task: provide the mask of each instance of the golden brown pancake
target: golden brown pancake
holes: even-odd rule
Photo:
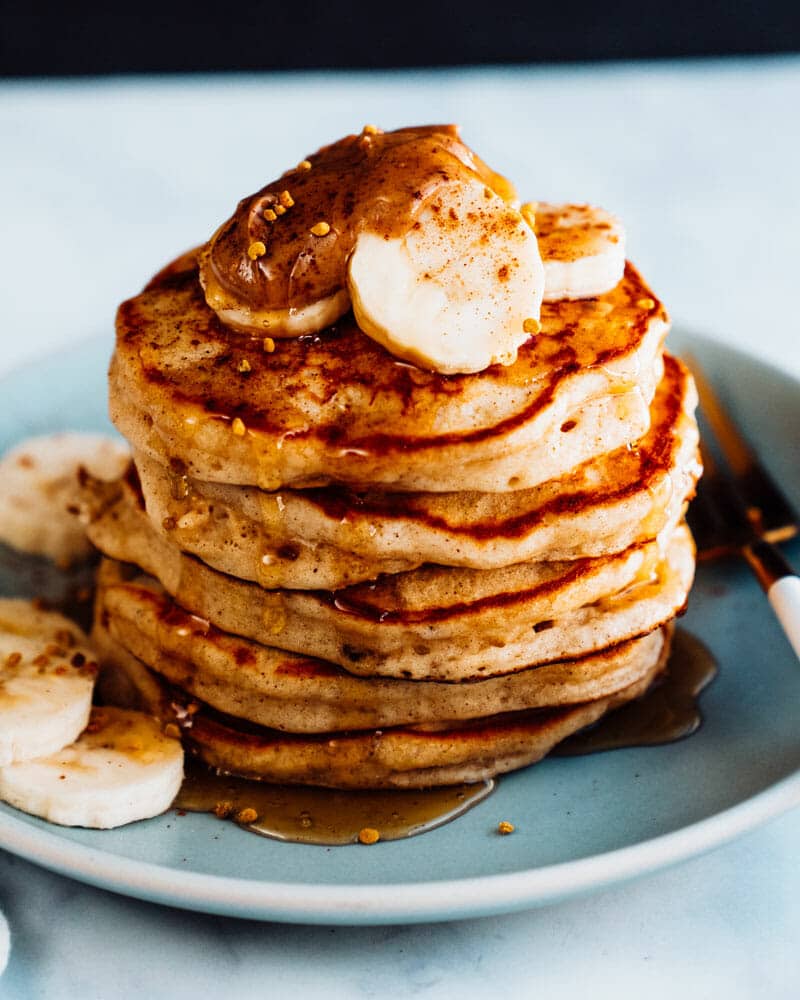
[[[212,567],[269,588],[334,589],[387,573],[412,569],[424,562],[487,569],[524,561],[574,559],[612,554],[671,530],[701,471],[697,457],[696,392],[690,373],[677,359],[665,355],[665,374],[652,403],[650,431],[633,447],[624,447],[579,466],[563,477],[526,490],[503,493],[357,493],[334,487],[303,491],[286,490],[271,494],[253,487],[238,487],[175,476],[167,467],[139,453],[136,461],[148,511],[155,526],[185,551],[197,555]]]
[[[444,376],[399,361],[358,329],[350,313],[321,334],[282,341],[266,352],[262,340],[226,329],[204,300],[193,255],[186,255],[118,310],[116,348],[110,370],[111,419],[137,449],[198,479],[273,489],[338,483],[357,487],[444,492],[467,489],[494,492],[526,488],[564,474],[583,461],[640,438],[649,424],[649,406],[662,372],[661,347],[667,328],[667,315],[632,264],[617,288],[598,299],[549,303],[542,308],[542,332],[523,345],[513,366],[495,365],[475,375]],[[561,428],[574,420],[570,433]]]
[[[648,664],[637,681],[621,691],[592,701],[564,707],[507,713],[462,723],[452,723],[434,728],[404,727],[327,733],[323,735],[291,734],[250,724],[218,712],[168,686],[106,632],[98,622],[92,637],[114,677],[105,689],[143,707],[165,721],[176,721],[183,729],[184,742],[191,751],[215,770],[265,781],[345,788],[420,788],[480,780],[539,761],[562,739],[600,719],[606,712],[643,694],[665,666],[670,642],[664,641],[658,650],[642,647],[642,662]]]
[[[526,666],[585,654],[648,632],[674,616],[684,605],[693,576],[694,554],[690,536],[683,526],[671,534],[662,553],[656,541],[611,556],[552,563],[525,563],[488,571],[429,566],[336,591],[271,591],[217,572],[184,553],[154,531],[144,512],[123,492],[121,501],[105,509],[88,528],[91,539],[107,556],[136,565],[156,577],[181,607],[227,631],[273,646],[332,661],[359,675],[455,680],[506,673]]]
[[[126,649],[169,682],[223,712],[269,727],[294,732],[319,732],[467,719],[502,712],[575,703],[602,697],[628,686],[641,677],[643,651],[661,644],[661,630],[588,656],[486,679],[458,683],[356,677],[332,663],[286,652],[229,634],[177,606],[151,578],[131,574],[118,564],[107,561],[101,570],[97,614],[103,628]]]
[[[453,151],[466,172],[483,178],[477,197],[491,197],[495,177],[460,147],[456,131],[430,128],[372,139],[373,131],[345,139],[244,201],[206,246],[174,261],[118,310],[116,345],[109,373],[111,418],[132,445],[135,466],[115,485],[83,480],[89,536],[105,556],[99,572],[94,637],[109,666],[101,686],[110,701],[137,703],[182,728],[185,745],[212,768],[261,780],[349,788],[414,788],[478,780],[537,761],[561,740],[647,690],[666,663],[674,618],[684,608],[694,572],[694,545],[682,518],[700,472],[694,384],[685,367],[662,351],[669,317],[633,264],[612,291],[594,298],[544,303],[540,317],[513,322],[520,337],[535,329],[512,364],[457,375],[428,370],[423,327],[413,328],[414,353],[376,321],[354,290],[354,311],[380,343],[359,330],[343,284],[361,226],[390,237],[396,230],[368,226],[391,202],[418,203],[417,178]],[[407,158],[404,145],[420,140],[433,156],[418,162]]]

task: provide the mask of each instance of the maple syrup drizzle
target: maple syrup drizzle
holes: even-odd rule
[[[298,843],[332,846],[356,843],[363,829],[376,829],[382,841],[403,839],[429,831],[460,816],[492,793],[494,781],[422,790],[401,790],[345,791],[315,787],[275,785],[228,776],[218,776],[193,761],[187,768],[187,776],[174,804],[175,809],[196,812],[224,812],[246,829],[269,838]],[[249,809],[254,810],[258,818],[249,822],[236,819],[238,813]]]
[[[238,824],[260,835],[285,841],[332,846],[358,842],[358,832],[365,828],[378,830],[381,840],[390,841],[418,835],[455,819],[491,794],[495,781],[423,790],[342,791],[322,788],[271,785],[234,777],[218,776],[193,761],[187,772],[187,777],[174,806],[180,810],[212,813],[221,802],[232,819],[243,809],[255,809],[257,820]],[[717,673],[716,661],[706,647],[689,633],[679,628],[675,634],[666,677],[643,697],[612,712],[594,726],[569,738],[552,753],[564,756],[585,754],[626,747],[655,745],[679,740],[698,730],[702,720],[696,699]]]
[[[384,842],[422,834],[454,820],[491,795],[496,781],[420,790],[345,791],[312,787],[276,785],[212,773],[197,762],[189,762],[185,780],[173,808],[193,812],[213,812],[220,802],[230,805],[230,819],[243,809],[255,809],[257,819],[240,823],[245,829],[269,838],[298,843],[334,846],[357,842],[361,829],[376,829]],[[569,738],[551,752],[559,756],[575,756],[621,748],[669,743],[692,735],[703,722],[697,698],[718,672],[716,660],[700,640],[680,627],[675,632],[667,673],[647,694],[607,715],[595,725]],[[46,560],[30,556],[0,545],[0,594],[43,597],[48,605],[75,619],[83,628],[89,627],[94,564],[88,564],[65,573]]]
[[[697,697],[718,673],[718,666],[714,657],[702,642],[686,630],[678,628],[675,632],[666,675],[644,695],[606,715],[597,724],[570,737],[553,750],[553,755],[572,756],[636,746],[649,746],[673,742],[689,736],[701,726],[702,718]]]

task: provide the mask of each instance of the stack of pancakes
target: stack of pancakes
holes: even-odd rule
[[[112,418],[133,447],[135,464],[117,484],[88,481],[91,538],[105,556],[99,573],[95,639],[112,668],[105,680],[106,697],[139,704],[181,727],[188,748],[215,769],[271,781],[345,787],[419,787],[476,780],[534,762],[567,736],[645,691],[666,666],[673,618],[684,608],[694,572],[694,550],[682,516],[699,474],[694,389],[689,371],[662,349],[669,322],[660,303],[630,264],[615,289],[597,298],[543,304],[541,333],[522,345],[516,363],[466,375],[441,375],[399,361],[358,329],[350,313],[322,333],[273,343],[225,328],[203,298],[194,253],[179,259],[120,309],[110,384]]]

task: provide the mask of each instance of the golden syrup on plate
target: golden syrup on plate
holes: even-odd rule
[[[659,681],[642,697],[619,708],[605,716],[594,726],[575,734],[556,747],[552,754],[560,756],[570,756],[636,746],[646,746],[673,742],[695,733],[703,721],[698,704],[698,696],[717,674],[718,668],[715,658],[703,643],[687,631],[679,628],[675,632],[665,678]]]
[[[491,794],[496,782],[491,781],[425,790],[346,791],[309,787],[272,785],[240,778],[216,775],[197,763],[191,763],[174,808],[187,811],[215,813],[261,835],[285,841],[332,846],[356,843],[362,830],[376,830],[381,841],[397,840],[423,833],[454,820]],[[705,646],[689,633],[679,628],[675,634],[666,676],[644,696],[610,713],[593,727],[572,736],[552,752],[559,756],[572,756],[628,747],[661,744],[679,740],[695,732],[703,721],[696,699],[717,673],[717,662]]]
[[[424,790],[404,790],[346,791],[314,787],[274,785],[230,776],[218,776],[197,763],[189,763],[184,783],[174,804],[177,810],[216,813],[221,819],[230,819],[249,830],[266,837],[290,842],[331,846],[356,843],[362,831],[376,830],[381,841],[397,840],[421,834],[453,820],[487,797],[495,787],[493,781]]]
[[[456,819],[491,794],[496,784],[492,781],[424,790],[347,791],[297,786],[280,786],[228,776],[217,776],[198,763],[191,763],[173,808],[195,812],[221,812],[255,834],[286,841],[332,846],[357,842],[362,830],[377,830],[380,840],[390,841],[415,836]],[[666,676],[644,696],[608,714],[597,724],[569,738],[552,751],[554,755],[573,756],[621,748],[669,743],[693,734],[702,723],[697,697],[718,672],[714,656],[698,639],[682,629],[676,630]],[[52,563],[0,546],[0,591],[9,594],[43,597],[47,605],[68,615],[86,629],[90,625],[94,567],[92,563],[64,573]],[[246,810],[253,810],[256,818],[250,819]]]

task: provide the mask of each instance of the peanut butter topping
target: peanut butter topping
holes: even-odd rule
[[[290,337],[317,332],[344,314],[351,304],[346,285],[347,263],[359,234],[368,233],[389,241],[411,232],[421,211],[435,205],[439,193],[456,185],[482,183],[487,199],[515,200],[513,185],[487,167],[461,140],[456,126],[409,127],[385,133],[369,125],[358,135],[350,135],[324,148],[253,195],[242,200],[233,216],[215,233],[201,254],[200,278],[209,305],[229,327],[273,337]]]

